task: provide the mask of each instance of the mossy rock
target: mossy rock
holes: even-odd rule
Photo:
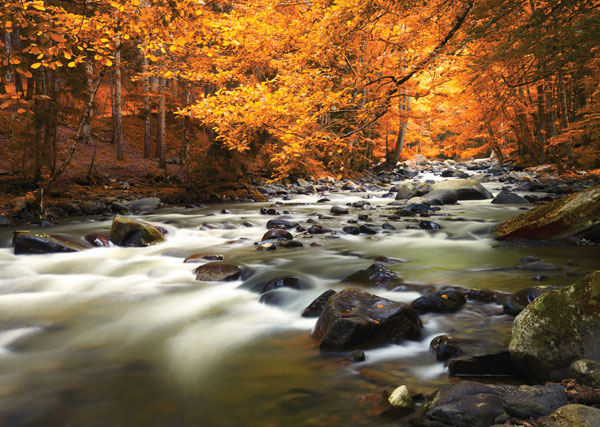
[[[110,239],[115,245],[124,246],[143,247],[148,246],[165,241],[165,238],[159,229],[151,224],[145,222],[118,216],[114,218],[111,228]]]
[[[586,232],[592,232],[594,228],[600,226],[600,186],[596,186],[548,203],[510,219],[498,225],[494,230],[494,234],[499,240],[514,239],[542,240],[549,239],[560,239],[575,236],[586,236]]]
[[[570,364],[579,359],[588,359],[600,361],[600,271],[596,271],[573,284],[564,288],[547,292],[533,301],[515,318],[509,348],[512,360],[522,373],[533,379],[559,381],[570,376]]]

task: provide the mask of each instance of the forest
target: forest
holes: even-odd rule
[[[178,0],[134,1],[34,1],[10,0],[1,4],[0,134],[4,173],[18,189],[48,190],[69,168],[79,149],[95,155],[77,162],[84,180],[93,181],[96,168],[102,161],[122,166],[144,164],[147,173],[191,187],[204,183],[250,181],[254,175],[276,180],[306,176],[348,177],[375,167],[391,167],[418,152],[435,159],[494,156],[525,165],[553,163],[562,172],[599,169],[600,104],[598,99],[600,14],[597,2],[574,0],[530,1],[411,1],[377,0],[310,1],[260,0],[247,2]],[[179,165],[170,172],[166,163]]]

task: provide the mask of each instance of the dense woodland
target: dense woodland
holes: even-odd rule
[[[501,160],[510,159],[523,164],[554,163],[560,171],[600,168],[600,39],[600,5],[597,1],[579,0],[518,1],[512,0],[314,0],[310,1],[264,0],[199,0],[4,0],[0,8],[0,134],[3,157],[14,158],[11,172],[43,190],[51,186],[68,168],[76,150],[99,143],[100,129],[108,129],[114,162],[133,162],[123,154],[128,145],[166,171],[168,160],[181,166],[175,169],[189,185],[221,175],[233,180],[256,174],[277,179],[326,173],[342,177],[376,166],[394,166],[399,159],[419,152],[429,157],[466,158],[494,154]]]

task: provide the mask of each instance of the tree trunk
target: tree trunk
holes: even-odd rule
[[[148,71],[148,59],[144,54],[142,57],[143,74],[144,72],[143,85],[144,95],[143,99],[144,105],[144,158],[149,159],[151,158],[151,151],[152,131],[151,120],[150,93],[150,77],[147,75]]]
[[[390,158],[389,166],[394,167],[398,161],[401,152],[405,143],[405,138],[408,121],[408,117],[400,120],[396,143],[394,150]],[[410,105],[411,97],[406,94],[406,90],[402,88],[402,95],[401,100],[399,106],[399,111],[408,113],[410,110]]]
[[[85,143],[89,145],[95,145],[91,135],[91,121],[93,116],[94,106],[92,105],[88,115],[86,115],[82,133],[82,137]],[[85,66],[86,86],[86,91],[87,97],[85,97],[89,99],[89,95],[93,88],[94,81],[93,74],[93,65],[90,60],[86,60]]]
[[[113,116],[114,124],[114,137],[117,147],[117,160],[124,160],[124,144],[122,122],[122,114],[121,103],[122,99],[121,94],[121,61],[120,44],[118,44],[115,54],[115,60],[114,64],[115,68],[114,73],[114,84],[115,88]]]
[[[158,137],[158,143],[157,145],[159,149],[158,157],[159,159],[159,168],[166,169],[166,116],[165,93],[165,78],[161,77],[159,80],[159,127],[160,131]]]

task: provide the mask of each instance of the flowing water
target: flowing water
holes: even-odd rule
[[[477,351],[492,351],[508,343],[512,319],[496,305],[470,302],[456,314],[425,314],[423,340],[366,351],[366,361],[352,364],[338,356],[322,354],[309,334],[316,320],[300,317],[302,310],[326,289],[343,289],[340,280],[383,256],[405,260],[387,267],[417,285],[414,291],[395,292],[379,289],[368,290],[392,300],[410,302],[420,295],[419,287],[452,285],[510,291],[541,283],[532,279],[540,273],[515,269],[523,256],[536,256],[559,266],[560,270],[545,272],[543,284],[564,286],[600,266],[599,247],[495,248],[489,230],[499,221],[519,213],[520,206],[494,206],[488,200],[464,202],[443,208],[440,215],[429,217],[444,228],[436,232],[408,228],[414,219],[390,221],[397,229],[372,235],[296,236],[305,246],[300,249],[255,250],[270,218],[258,212],[266,203],[209,206],[199,209],[168,208],[139,217],[168,229],[167,242],[147,248],[98,248],[76,253],[15,256],[10,246],[11,230],[4,230],[0,236],[0,425],[33,425],[104,426],[229,426],[380,425],[390,422],[373,415],[368,396],[405,383],[411,391],[427,393],[451,381],[444,367],[428,349],[431,338],[449,331],[473,341]],[[226,261],[243,264],[256,272],[247,282],[205,283],[196,281],[194,271],[199,264],[183,263],[185,257],[196,253],[224,255]],[[330,203],[317,203],[320,195],[297,195],[276,208],[304,225],[318,213],[328,214],[331,206],[362,200],[366,193],[329,193]],[[281,306],[259,304],[257,294],[248,290],[251,285],[290,275],[299,276],[309,289],[284,291]],[[393,211],[381,193],[369,193],[372,210],[351,209],[350,215],[318,222],[338,231],[347,219],[366,213],[372,223],[380,226]],[[43,231],[78,236],[110,229],[111,218],[83,218],[47,228]],[[488,184],[494,193],[500,185]]]

